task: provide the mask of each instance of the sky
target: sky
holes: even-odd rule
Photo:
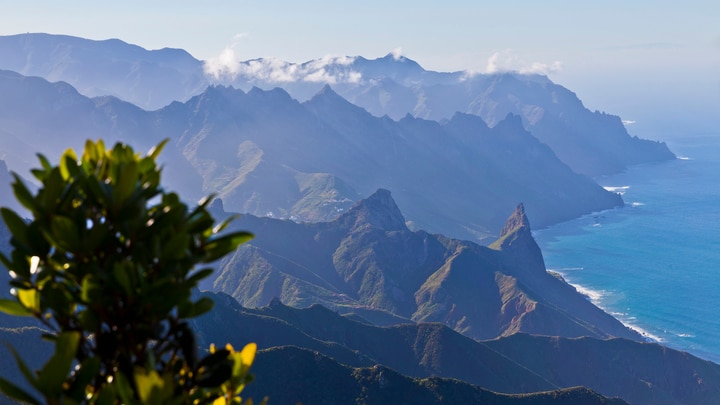
[[[660,139],[683,133],[720,132],[720,5],[718,1],[613,0],[586,2],[565,0],[527,1],[514,0],[500,1],[418,0],[346,2],[326,0],[307,2],[269,0],[143,1],[129,0],[122,2],[28,0],[23,2],[0,0],[0,35],[36,32],[71,35],[92,39],[116,38],[150,49],[169,47],[185,49],[198,59],[208,60],[230,50],[237,60],[273,57],[292,62],[302,62],[328,55],[381,57],[394,50],[432,70],[486,72],[496,70],[519,70],[539,72],[575,92],[588,108],[619,115],[629,123],[628,130],[641,136]]]

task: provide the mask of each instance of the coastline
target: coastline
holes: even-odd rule
[[[560,275],[566,283],[572,286],[580,294],[586,297],[586,299],[605,312],[609,314],[619,321],[625,326],[641,335],[647,343],[654,343],[665,344],[666,340],[659,336],[653,334],[634,323],[632,321],[638,319],[626,313],[613,311],[603,306],[602,299],[609,292],[602,290],[594,290],[568,280],[567,271],[578,271],[584,269],[581,267],[578,268],[560,268],[558,269],[546,268],[546,271],[555,273]]]
[[[720,223],[720,190],[717,186],[717,179],[720,175],[720,136],[679,138],[673,148],[678,151],[678,158],[667,162],[632,166],[625,172],[594,179],[607,190],[620,193],[626,206],[596,212],[534,231],[533,235],[541,248],[547,270],[557,273],[591,302],[648,340],[720,364],[720,322],[714,310],[720,301],[720,250],[716,249],[720,241],[720,229],[712,224]]]

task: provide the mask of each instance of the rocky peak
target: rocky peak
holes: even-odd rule
[[[507,220],[501,232],[499,239],[491,245],[492,248],[504,251],[513,251],[522,250],[529,246],[533,246],[539,250],[532,236],[531,231],[530,224],[525,212],[523,203],[519,203],[514,211]]]
[[[540,274],[545,272],[544,261],[541,251],[534,239],[532,235],[530,224],[525,212],[523,203],[519,203],[514,211],[507,220],[501,232],[500,238],[491,245],[490,247],[501,251],[506,258],[506,262],[513,268],[512,272],[523,272],[528,271]]]
[[[519,203],[515,210],[510,216],[506,222],[501,232],[500,237],[501,239],[514,232],[521,232],[525,230],[528,232],[530,231],[530,224],[525,212],[523,203]]]
[[[369,226],[387,231],[397,231],[408,230],[405,224],[405,219],[392,197],[390,191],[384,189],[380,189],[367,198],[359,202],[344,215],[340,219],[351,219],[353,228],[358,228],[364,226]]]

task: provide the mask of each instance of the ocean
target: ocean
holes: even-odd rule
[[[533,232],[542,250],[548,270],[556,271],[594,303],[652,340],[715,362],[720,363],[720,134],[679,138],[667,144],[679,158],[673,161],[633,166],[623,173],[595,179],[605,188],[622,194],[626,206],[590,215]]]

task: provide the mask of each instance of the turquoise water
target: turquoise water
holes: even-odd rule
[[[623,194],[626,207],[594,214],[535,232],[535,236],[543,252],[547,268],[560,273],[599,306],[611,313],[626,324],[671,347],[687,351],[701,357],[720,363],[720,135],[687,137],[668,144],[680,158],[674,161],[636,166],[624,173],[597,179],[600,184]]]

